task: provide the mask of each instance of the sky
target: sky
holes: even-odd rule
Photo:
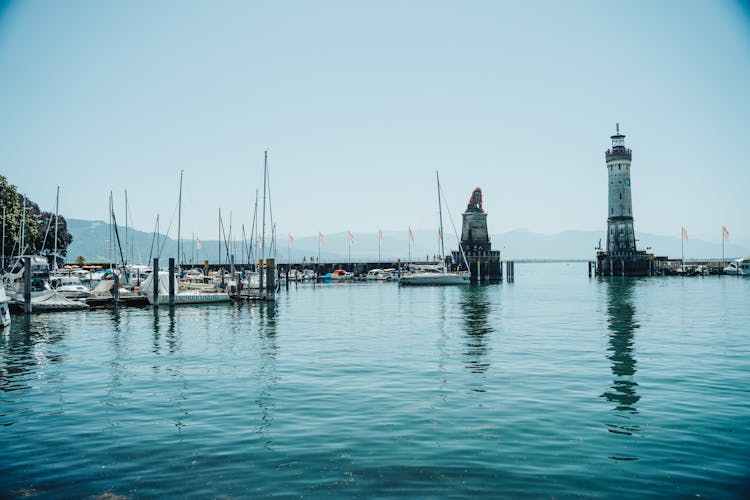
[[[219,212],[250,229],[256,190],[262,188],[263,152],[268,149],[272,210],[279,234],[312,235],[322,232],[428,229],[438,225],[435,171],[439,171],[447,205],[457,221],[474,187],[482,187],[490,234],[522,228],[548,234],[570,229],[605,230],[607,213],[607,176],[604,155],[618,121],[633,155],[631,174],[636,231],[678,236],[683,225],[691,237],[720,241],[723,224],[734,241],[750,242],[750,139],[750,8],[746,1],[663,1],[603,2],[283,1],[0,1],[0,173],[45,209],[53,209],[56,185],[61,189],[60,212],[67,217],[106,220],[109,191],[113,192],[119,223],[124,222],[124,193],[127,189],[133,225],[151,232],[158,212],[163,232],[177,206],[180,170],[184,170],[182,237],[216,238]]]

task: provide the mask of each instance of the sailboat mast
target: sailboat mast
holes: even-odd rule
[[[5,269],[5,245],[6,223],[6,208],[7,207],[3,206],[3,220],[2,225],[3,223],[2,232],[2,259],[0,262],[0,273]]]
[[[264,167],[263,190],[263,202],[262,221],[261,244],[261,259],[265,259],[265,234],[266,212],[266,192],[267,164],[267,149],[264,153]]]
[[[179,269],[181,266],[181,207],[182,193],[183,169],[180,172],[180,183],[179,187],[178,208],[178,220],[177,243],[177,268]]]
[[[129,244],[128,233],[129,223],[128,214],[129,210],[128,203],[127,189],[125,189],[125,237],[125,261],[126,265],[130,262],[129,255]]]
[[[23,255],[25,248],[25,232],[26,210],[26,201],[27,199],[25,195],[24,195],[22,211],[21,230],[21,239],[19,249],[19,256]]]
[[[442,210],[441,193],[439,177],[439,173],[436,171],[437,186],[438,192],[439,217],[440,226],[439,232],[441,256],[441,260],[444,265],[444,244],[443,229]]]
[[[53,270],[57,270],[57,245],[58,231],[59,209],[59,186],[57,186],[56,196],[55,215],[54,245],[53,256]]]
[[[112,192],[110,192],[109,201],[109,223],[110,221],[109,228],[110,232],[109,243],[109,256],[110,270],[113,266],[113,251],[114,241],[113,216],[112,218],[113,213],[113,209]]]

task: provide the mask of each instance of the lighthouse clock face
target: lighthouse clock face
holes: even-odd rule
[[[630,186],[631,184],[630,178],[626,178],[624,182],[626,186]]]

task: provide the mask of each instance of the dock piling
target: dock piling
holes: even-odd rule
[[[153,295],[154,299],[152,304],[154,307],[158,307],[159,303],[158,299],[159,295],[159,258],[154,258],[153,261],[152,275],[153,279]]]
[[[113,298],[113,303],[115,308],[119,307],[120,296],[119,289],[120,281],[118,272],[117,273],[116,269],[113,275],[114,280],[112,292]]]
[[[31,288],[32,284],[31,273],[31,261],[30,257],[24,257],[24,297],[25,313],[28,314],[32,312],[31,295]]]
[[[174,275],[175,271],[175,258],[169,258],[169,292],[169,306],[172,307],[175,305],[175,279]]]

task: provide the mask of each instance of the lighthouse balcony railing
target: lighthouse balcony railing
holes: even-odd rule
[[[630,158],[632,158],[632,150],[623,148],[624,149],[615,149],[607,150],[605,154],[606,157],[615,156],[626,156]]]

